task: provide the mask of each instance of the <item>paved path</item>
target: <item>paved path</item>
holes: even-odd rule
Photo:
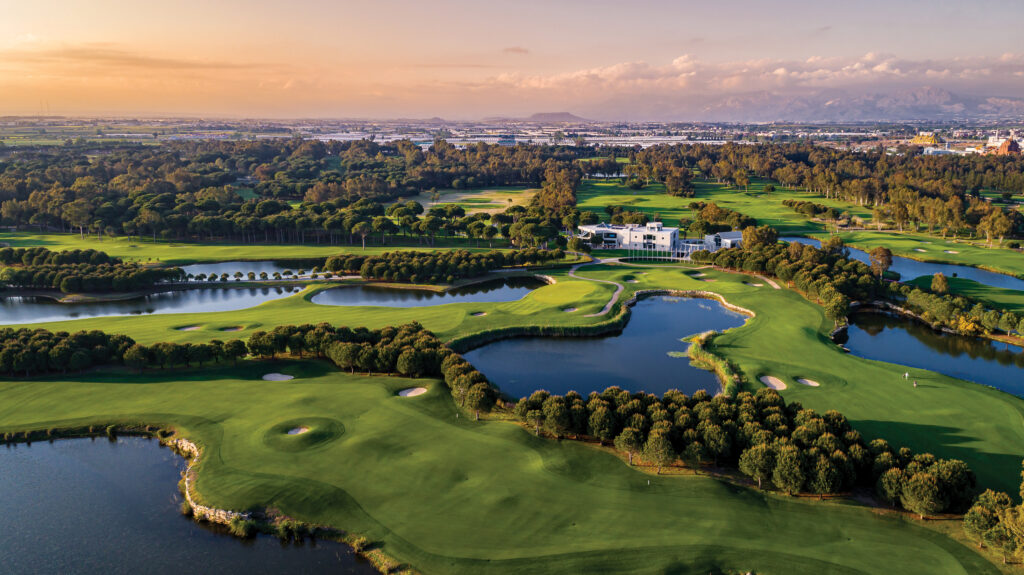
[[[616,282],[583,277],[576,275],[576,270],[581,267],[587,265],[593,265],[603,263],[613,263],[618,261],[618,257],[607,260],[602,260],[596,259],[592,262],[588,262],[575,265],[569,270],[568,275],[577,279],[614,285],[616,288],[612,296],[602,310],[596,313],[587,314],[583,317],[595,317],[605,315],[610,311],[619,298],[624,289],[623,285]]]

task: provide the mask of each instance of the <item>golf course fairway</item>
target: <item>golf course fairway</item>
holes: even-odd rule
[[[94,372],[68,381],[45,379],[0,383],[0,432],[95,424],[146,423],[172,427],[203,449],[195,489],[202,503],[228,509],[273,508],[300,520],[330,525],[366,536],[394,558],[425,573],[677,573],[744,572],[794,574],[889,572],[959,574],[999,573],[971,548],[902,516],[883,515],[849,503],[786,498],[702,476],[656,476],[631,469],[618,457],[579,442],[538,439],[516,424],[459,417],[443,383],[425,380],[347,375],[322,362],[243,362],[242,366],[169,373]],[[304,425],[332,431],[307,440],[313,433],[288,436],[285,430]],[[398,397],[398,390],[424,385],[430,391],[415,398]],[[262,381],[267,372],[293,375],[289,381]]]

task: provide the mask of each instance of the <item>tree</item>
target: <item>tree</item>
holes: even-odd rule
[[[657,474],[660,474],[662,467],[670,464],[675,460],[677,456],[671,443],[664,433],[651,433],[643,448],[643,459],[656,465],[657,467]]]
[[[812,492],[819,494],[820,499],[825,493],[834,493],[838,491],[842,481],[842,477],[840,471],[832,460],[824,455],[820,455],[811,470],[809,481],[809,486]]]
[[[567,431],[570,425],[570,414],[563,398],[558,396],[550,396],[542,403],[542,409],[545,419],[545,427],[554,435],[556,439],[561,437],[561,435]]]
[[[603,443],[613,439],[615,424],[614,417],[610,411],[604,406],[594,410],[588,420],[588,433]]]
[[[126,365],[136,369],[141,373],[149,362],[149,356],[147,348],[139,344],[135,344],[126,351],[123,357]]]
[[[772,477],[773,483],[778,487],[791,495],[798,492],[802,489],[806,479],[801,453],[795,445],[785,445],[778,451]]]
[[[887,270],[891,267],[893,259],[891,250],[883,246],[877,246],[869,252],[870,267],[873,273],[878,277],[882,277]]]
[[[535,434],[539,436],[540,428],[541,425],[544,421],[544,415],[542,411],[535,409],[527,411],[527,412],[525,417],[526,421],[533,425],[535,429]]]
[[[642,435],[638,429],[631,427],[625,427],[622,431],[614,440],[614,444],[616,449],[627,453],[629,465],[632,465],[633,454],[641,449],[641,445]]]
[[[933,275],[930,287],[931,291],[937,294],[947,294],[949,291],[949,284],[945,275],[940,272]]]
[[[365,242],[366,238],[372,231],[371,225],[365,221],[361,221],[356,224],[352,228],[352,233],[361,237],[362,243],[362,249],[365,250]]]
[[[919,472],[913,474],[903,485],[901,493],[901,500],[904,507],[918,515],[923,520],[926,515],[931,515],[943,510],[946,505],[938,480],[933,474],[926,472]]]
[[[985,544],[993,550],[1001,553],[1003,564],[1007,563],[1008,557],[1018,549],[1018,545],[1012,533],[1003,524],[997,524],[983,534],[982,539]]]
[[[466,408],[474,410],[475,416],[475,420],[479,420],[480,410],[489,411],[494,404],[493,390],[489,384],[481,382],[475,384],[470,387],[465,396],[464,403]]]
[[[894,507],[899,504],[904,482],[904,472],[896,466],[887,470],[880,475],[876,483],[876,494],[884,501]]]
[[[1000,514],[1011,507],[1012,501],[1006,493],[996,492],[992,490],[987,490],[977,497],[977,500],[964,516],[963,527],[967,536],[977,542],[979,546],[983,545],[985,533],[997,525],[1000,521]]]
[[[231,359],[236,366],[239,358],[245,357],[248,351],[244,342],[239,339],[234,339],[226,342],[223,347],[225,357]]]
[[[759,444],[746,449],[741,455],[739,461],[739,468],[741,472],[749,476],[757,481],[759,490],[761,489],[763,480],[770,479],[775,465],[775,453],[773,448],[767,444]]]

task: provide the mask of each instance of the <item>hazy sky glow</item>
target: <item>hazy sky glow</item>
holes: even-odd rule
[[[759,93],[790,94],[834,90],[874,91],[929,86],[985,96],[1024,97],[1024,4],[1015,2],[877,1],[844,2],[736,1],[699,2],[519,0],[515,2],[379,0],[375,2],[296,0],[287,3],[257,0],[150,2],[111,0],[2,0],[0,24],[0,114],[31,114],[168,115],[172,114],[279,117],[442,117],[459,119],[563,110],[598,119],[683,118],[699,98]]]

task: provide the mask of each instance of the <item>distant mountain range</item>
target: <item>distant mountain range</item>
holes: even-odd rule
[[[536,113],[526,117],[517,118],[513,117],[492,117],[484,118],[484,121],[497,123],[502,122],[528,122],[549,124],[558,123],[583,123],[591,121],[584,118],[580,117],[568,112],[546,112],[542,113]]]
[[[605,108],[620,111],[614,116],[634,120],[754,122],[792,121],[799,122],[856,122],[871,121],[890,122],[911,121],[1024,120],[1024,99],[1018,98],[977,96],[957,94],[941,88],[922,87],[883,93],[857,93],[845,91],[825,91],[799,95],[764,92],[719,96],[682,94],[677,98],[661,98],[656,101],[630,102],[622,99],[604,103]]]

